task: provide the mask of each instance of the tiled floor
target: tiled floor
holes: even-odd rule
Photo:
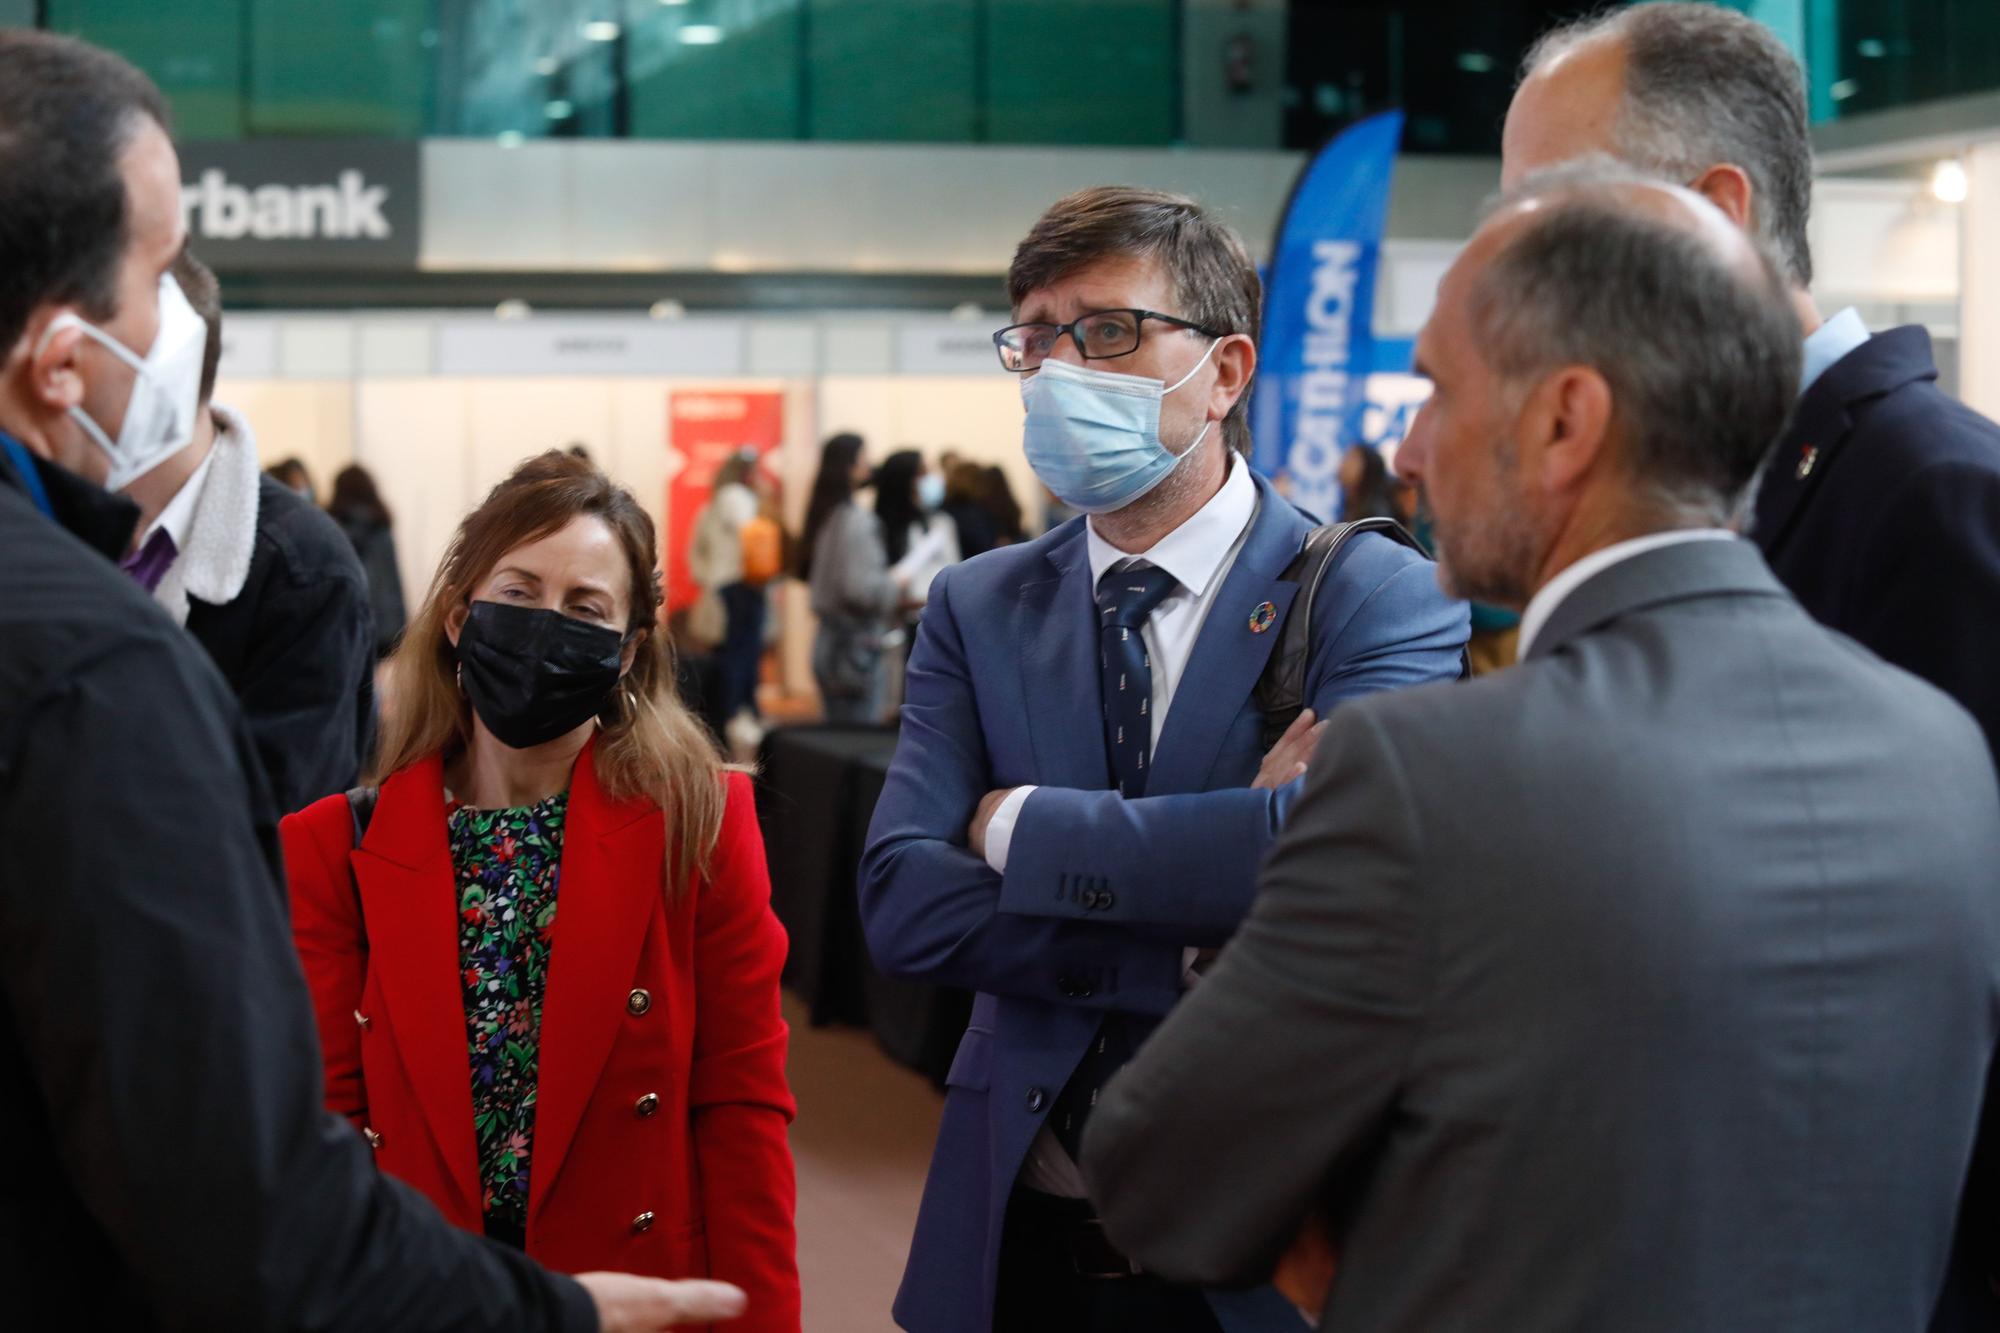
[[[889,1311],[905,1257],[943,1101],[925,1079],[890,1062],[865,1030],[809,1027],[802,1007],[787,996],[786,1017],[792,1028],[789,1076],[800,1111],[790,1136],[798,1175],[798,1254],[803,1292],[805,1333],[887,1333],[894,1328]]]

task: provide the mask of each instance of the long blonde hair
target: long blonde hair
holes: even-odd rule
[[[526,461],[461,522],[421,607],[389,662],[392,699],[369,780],[375,782],[434,753],[462,754],[472,734],[471,706],[457,683],[457,658],[445,628],[452,613],[469,605],[471,593],[506,553],[557,531],[580,516],[595,516],[614,532],[629,562],[632,606],[626,631],[646,631],[628,673],[601,715],[594,753],[596,777],[613,799],[644,798],[660,806],[668,819],[669,894],[684,888],[694,873],[704,870],[718,836],[725,806],[724,764],[708,734],[677,696],[672,646],[659,621],[655,526],[628,492],[586,461],[552,450]]]

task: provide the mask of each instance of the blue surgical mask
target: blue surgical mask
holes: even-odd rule
[[[916,496],[921,507],[928,510],[935,510],[941,506],[945,497],[945,480],[940,474],[928,473],[917,479]]]
[[[1190,373],[1170,387],[1158,379],[1099,370],[1051,359],[1023,381],[1021,390],[1027,413],[1023,439],[1027,460],[1039,479],[1065,504],[1084,513],[1099,514],[1121,509],[1155,489],[1206,436],[1210,421],[1187,449],[1177,455],[1160,440],[1159,427],[1162,398],[1186,384],[1206,364],[1219,342],[1214,342]]]

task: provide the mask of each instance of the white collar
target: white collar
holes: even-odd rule
[[[1659,532],[1613,544],[1588,554],[1559,572],[1537,591],[1522,614],[1516,658],[1526,659],[1533,642],[1559,604],[1584,583],[1615,565],[1649,551],[1687,542],[1710,540],[1736,540],[1739,534],[1723,528],[1698,528]]]
[[[1848,307],[1825,321],[1805,339],[1801,371],[1800,395],[1804,394],[1831,367],[1857,348],[1869,341],[1870,335],[1865,323],[1856,308]]]
[[[1143,553],[1128,553],[1113,546],[1098,534],[1092,520],[1086,522],[1088,559],[1093,587],[1113,565],[1132,558],[1142,559],[1172,575],[1180,586],[1199,599],[1254,516],[1258,499],[1246,462],[1231,451],[1228,457],[1229,470],[1224,483],[1203,507]]]
[[[172,541],[176,552],[186,551],[189,543],[189,532],[205,482],[214,465],[219,441],[219,431],[217,439],[212,440],[206,456],[176,492],[144,534],[139,544],[141,548],[157,532],[164,530]]]
[[[185,539],[175,537],[179,554],[154,591],[155,600],[179,623],[186,624],[190,596],[212,605],[225,605],[235,600],[245,587],[254,554],[260,501],[260,473],[255,442],[245,421],[225,408],[210,404],[216,427],[215,441],[208,458],[173,503],[194,492],[185,526]],[[194,485],[207,469],[204,485]]]

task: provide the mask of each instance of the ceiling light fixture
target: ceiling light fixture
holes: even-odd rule
[[[1967,197],[1969,189],[1969,181],[1962,163],[1956,159],[1943,159],[1936,164],[1931,179],[1931,191],[1939,201],[1950,204],[1963,203]]]
[[[693,24],[681,26],[678,35],[680,43],[687,45],[714,45],[724,41],[725,33],[721,27],[711,24]]]
[[[621,27],[619,23],[609,20],[595,20],[584,24],[581,31],[585,39],[595,42],[609,42],[617,40],[621,33]]]

